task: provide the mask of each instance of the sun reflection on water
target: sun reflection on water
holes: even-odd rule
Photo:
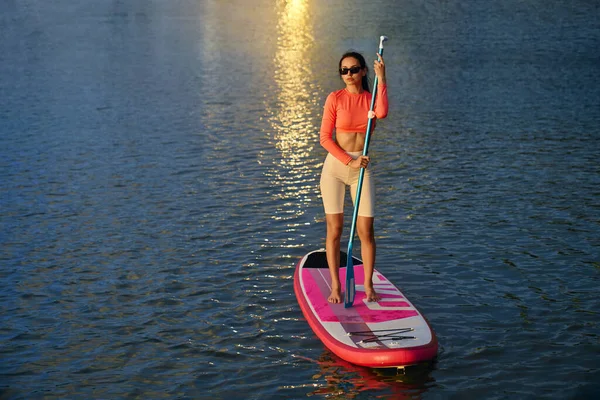
[[[312,153],[317,142],[318,128],[316,120],[319,110],[319,96],[315,94],[314,76],[311,67],[311,54],[314,42],[309,0],[280,0],[277,2],[278,16],[276,51],[273,60],[276,93],[274,99],[266,99],[266,111],[274,146],[280,151],[280,157],[274,161],[274,167],[266,173],[274,184],[281,186],[285,189],[274,194],[277,198],[290,200],[285,203],[286,210],[282,210],[273,218],[280,219],[293,218],[303,214],[305,210],[304,204],[315,199],[316,178],[315,166],[311,165]]]

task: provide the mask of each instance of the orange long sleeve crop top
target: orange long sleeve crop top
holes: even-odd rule
[[[330,153],[336,158],[347,165],[353,159],[336,142],[333,138],[333,133],[335,128],[335,134],[353,133],[357,132],[366,134],[368,122],[368,114],[370,107],[372,95],[368,92],[364,91],[359,94],[353,94],[344,89],[331,93],[326,99],[320,132],[320,144]],[[379,84],[377,90],[377,94],[374,109],[375,115],[378,120],[387,117],[388,110],[387,85]]]

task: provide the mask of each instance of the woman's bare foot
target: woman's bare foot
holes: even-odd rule
[[[340,287],[334,286],[332,286],[332,290],[330,295],[328,299],[329,302],[334,304],[338,304],[342,302],[341,290]]]
[[[373,287],[369,287],[365,286],[365,288],[366,298],[368,302],[377,302],[382,299],[381,298],[375,291]]]

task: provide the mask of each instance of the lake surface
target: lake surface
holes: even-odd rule
[[[0,244],[0,399],[72,398],[285,399],[447,399],[588,399],[600,395],[600,9],[597,1],[369,1],[279,0],[79,1],[5,0],[0,7]],[[326,94],[343,86],[336,72],[339,55],[352,47],[374,60],[380,34],[390,36],[385,48],[390,100],[390,116],[378,124],[370,146],[377,186],[377,268],[395,283],[427,317],[438,336],[441,351],[435,364],[399,374],[350,366],[327,351],[305,322],[292,291],[295,262],[309,251],[323,247],[325,230],[318,180],[325,153],[317,139]],[[346,228],[352,211],[348,202]]]

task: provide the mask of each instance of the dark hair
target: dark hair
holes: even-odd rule
[[[341,67],[342,61],[346,58],[350,57],[354,58],[358,60],[361,68],[368,70],[365,59],[361,54],[355,51],[351,50],[343,54],[339,61],[338,69],[342,68]],[[369,85],[369,81],[366,73],[362,80],[362,87],[364,91],[370,92]]]

